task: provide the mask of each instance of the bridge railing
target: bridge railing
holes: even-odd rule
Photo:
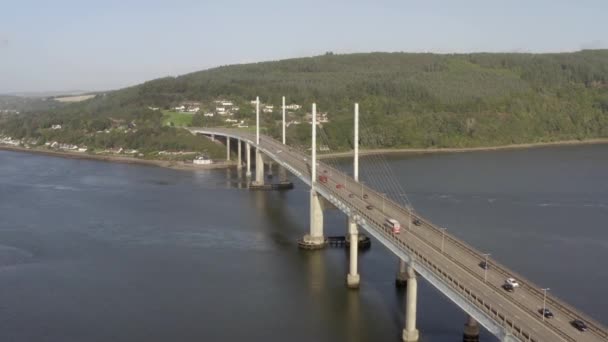
[[[471,304],[480,309],[502,326],[504,330],[519,338],[523,341],[528,341],[535,342],[540,340],[516,323],[515,319],[501,311],[491,298],[489,300],[482,295],[477,294],[466,285],[466,281],[462,279],[463,274],[455,275],[451,274],[445,269],[432,261],[431,258],[407,242],[397,238],[393,235],[391,230],[385,227],[383,223],[376,220],[367,213],[361,210],[357,209],[357,206],[350,206],[351,210],[356,211],[356,215],[363,219],[362,223],[375,230],[409,255],[414,256],[415,260],[441,279],[451,288],[457,292]],[[343,195],[333,190],[331,187],[323,186],[323,190],[330,193],[346,203],[350,202]],[[567,341],[574,342],[576,341],[561,331],[555,332]],[[462,268],[466,267],[453,258],[448,258],[453,263],[454,263]],[[442,253],[433,246],[429,246],[433,252],[440,254]],[[418,237],[415,237],[424,244],[429,244]],[[436,257],[445,257],[445,255],[439,255]],[[492,292],[496,295],[496,290]]]

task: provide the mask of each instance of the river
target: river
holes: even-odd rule
[[[294,190],[285,192],[250,192],[244,188],[243,175],[234,170],[180,171],[153,167],[78,160],[0,151],[0,341],[22,342],[157,341],[399,341],[404,320],[404,294],[394,287],[397,258],[373,240],[371,250],[360,254],[361,290],[346,290],[347,252],[332,247],[321,252],[298,251],[296,241],[308,230],[308,190],[297,180]],[[389,165],[417,211],[540,285],[604,323],[608,323],[608,268],[604,263],[608,258],[608,144],[504,151],[386,157]],[[461,341],[465,314],[422,279],[419,283],[418,324],[422,341]],[[327,235],[345,234],[345,216],[331,210],[324,215]],[[370,160],[362,159],[362,176],[372,183]],[[482,341],[496,340],[484,330]]]

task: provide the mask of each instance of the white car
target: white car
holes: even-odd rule
[[[511,278],[507,278],[505,281],[505,283],[510,285],[515,288],[519,287],[521,285],[515,280],[517,279]]]

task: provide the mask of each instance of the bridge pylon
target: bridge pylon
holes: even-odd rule
[[[467,321],[465,324],[463,336],[463,342],[479,342],[479,340],[480,328],[478,323],[474,318],[469,315],[468,316]]]
[[[245,150],[246,156],[246,177],[249,178],[250,178],[252,174],[251,171],[251,146],[250,144],[246,142],[245,144],[246,148]]]
[[[401,259],[399,259],[398,271],[397,272],[395,283],[397,287],[405,287],[407,284],[408,275],[407,274],[407,264]]]

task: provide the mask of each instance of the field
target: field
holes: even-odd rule
[[[175,112],[173,111],[163,110],[163,125],[168,125],[172,122],[174,126],[189,126],[192,122],[193,114],[189,113]]]

